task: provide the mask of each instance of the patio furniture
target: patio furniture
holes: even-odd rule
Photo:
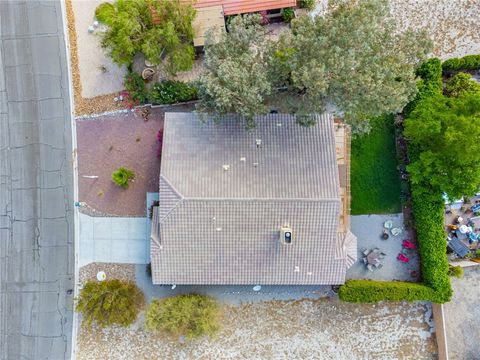
[[[408,249],[413,249],[411,250],[415,249],[415,245],[411,241],[407,240],[403,240],[402,243],[402,247]]]
[[[374,268],[372,264],[367,264],[367,268],[368,270],[373,272]]]
[[[468,246],[459,239],[454,237],[455,238],[449,238],[447,243],[448,247],[460,257],[462,258],[466,256],[469,252],[470,250]]]
[[[407,263],[411,260],[409,258],[404,255],[405,254],[400,253],[397,257],[398,260],[404,263]]]
[[[393,236],[397,236],[401,234],[402,233],[402,229],[398,228],[392,228],[390,231]]]
[[[386,230],[383,230],[382,237],[383,240],[386,240],[390,237],[389,236]]]
[[[384,228],[387,229],[391,229],[393,226],[393,222],[390,220],[388,220],[384,222]]]
[[[364,249],[362,252],[363,255],[367,256],[368,255],[370,251],[368,249]]]

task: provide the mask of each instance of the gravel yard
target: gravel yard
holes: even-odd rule
[[[479,325],[480,313],[480,307],[478,304],[480,297],[480,266],[465,269],[464,277],[460,279],[451,277],[453,292],[452,301],[444,305],[446,331],[449,354],[451,359],[461,359],[472,360],[479,359],[480,349],[480,329]]]
[[[157,145],[156,134],[163,126],[163,111],[159,109],[151,109],[149,119],[146,123],[142,117],[130,112],[126,113],[118,113],[92,118],[77,119],[77,131],[79,178],[79,197],[81,202],[85,202],[92,208],[106,214],[126,216],[145,216],[146,206],[146,192],[158,191],[160,160],[156,157]],[[127,189],[121,189],[111,179],[112,174],[120,165],[134,171],[136,177]],[[98,178],[89,178],[84,176],[98,176]]]
[[[84,266],[79,269],[79,282],[83,283],[89,280],[96,280],[96,276],[99,271],[104,271],[106,275],[107,279],[119,279],[124,281],[128,281],[135,282],[135,264],[127,264],[105,263],[91,263]]]
[[[215,339],[209,340],[205,339],[182,344],[178,341],[144,332],[142,319],[128,329],[112,328],[108,330],[90,329],[82,329],[79,335],[77,356],[78,360],[97,359],[274,359],[352,359],[433,359],[436,355],[436,345],[430,324],[431,310],[430,305],[423,303],[409,304],[405,303],[362,305],[344,303],[331,299],[262,302],[236,306],[226,305],[224,309],[224,328]]]

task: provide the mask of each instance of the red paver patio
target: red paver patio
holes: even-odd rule
[[[95,118],[77,120],[78,165],[79,171],[79,195],[80,201],[101,212],[114,215],[127,216],[145,216],[146,202],[146,192],[158,192],[160,161],[157,157],[157,131],[163,127],[164,110],[159,109],[150,109],[149,119],[146,123],[140,115],[131,112],[108,115]],[[120,189],[112,180],[111,175],[120,165],[135,171],[135,179],[130,184],[128,189]],[[97,179],[87,178],[83,176],[98,176]]]

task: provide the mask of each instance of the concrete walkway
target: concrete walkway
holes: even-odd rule
[[[149,231],[147,218],[143,217],[92,217],[84,214],[80,214],[80,224],[79,267],[80,267],[92,262],[124,263],[139,264],[150,263],[149,246]]]

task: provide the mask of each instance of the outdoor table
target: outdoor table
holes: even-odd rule
[[[366,258],[367,258],[367,264],[377,265],[380,261],[379,257],[380,253],[380,252],[372,250],[369,254],[368,254]]]

